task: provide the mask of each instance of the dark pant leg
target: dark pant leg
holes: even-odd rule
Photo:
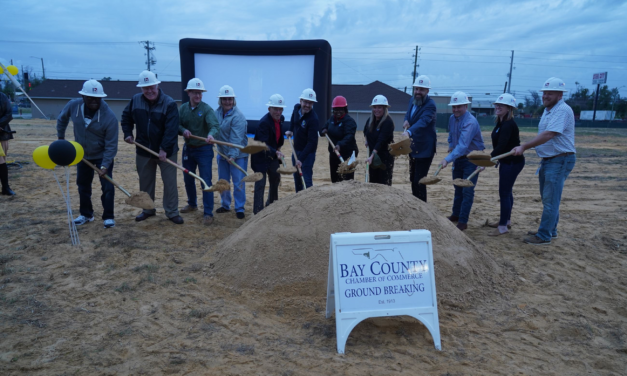
[[[196,179],[188,174],[183,174],[184,178],[184,183],[187,196],[188,200],[187,201],[189,206],[194,207],[198,207],[197,200]],[[188,145],[184,145],[182,153],[182,164],[184,168],[191,172],[196,173],[197,162],[191,152],[191,148],[188,147]]]
[[[467,223],[469,218],[470,213],[474,200],[475,187],[476,187],[479,175],[479,173],[469,180],[475,184],[471,187],[467,187],[461,188],[463,198],[460,210],[459,219],[459,223]],[[464,179],[468,178],[478,167],[470,162],[468,159],[463,159],[461,165],[463,174],[462,177]]]
[[[261,211],[264,207],[264,191],[265,191],[267,171],[263,171],[265,172],[261,172],[263,178],[256,182],[255,183],[254,187],[253,206],[253,213],[256,214]]]
[[[158,159],[152,159],[152,158],[136,154],[136,166],[139,178],[140,190],[147,193],[154,202],[155,199],[156,173]],[[154,215],[156,213],[156,209],[143,209],[143,213],[150,215]]]
[[[114,219],[114,207],[115,189],[114,185],[105,178],[99,177],[102,192],[101,197],[101,201],[103,208],[102,220],[110,219]],[[107,171],[107,176],[112,179],[113,179],[112,173],[114,165],[113,160]],[[91,162],[96,166],[100,166],[103,160],[95,160]]]
[[[279,161],[280,160],[276,159],[269,162],[267,171],[269,182],[270,187],[269,188],[268,199],[265,206],[267,206],[278,200],[278,189],[281,177],[278,171],[279,166]]]
[[[505,226],[510,219],[513,205],[513,187],[518,175],[522,170],[524,166],[524,162],[513,164],[507,164],[501,163],[499,166],[499,186],[500,208],[500,215],[499,226]]]
[[[95,171],[91,168],[81,161],[77,165],[77,178],[76,183],[78,187],[79,198],[80,206],[80,214],[88,218],[93,217],[93,208],[91,200],[92,190],[92,186],[93,178]]]
[[[329,153],[329,159],[330,175],[332,183],[340,182],[343,180],[342,175],[338,174],[337,170],[341,162],[340,161],[338,157],[333,153]]]
[[[410,179],[412,186],[412,194],[419,199],[427,203],[427,189],[426,185],[418,183],[421,179],[427,176],[434,157],[432,156],[428,158],[414,158],[410,157]]]

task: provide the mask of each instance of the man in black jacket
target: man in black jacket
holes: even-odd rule
[[[156,172],[157,166],[159,166],[164,187],[163,206],[167,217],[175,224],[184,224],[183,218],[178,213],[177,168],[165,161],[167,159],[177,163],[179,114],[177,106],[173,99],[162,91],[158,86],[159,82],[153,72],[143,71],[139,76],[139,82],[137,86],[141,88],[142,93],[135,94],[123,112],[121,124],[125,141],[130,144],[138,143],[159,154],[158,158],[140,148],[136,148],[136,165],[140,183],[140,190],[148,193],[153,200],[155,196]],[[145,210],[136,217],[136,221],[142,221],[155,214],[155,210]],[[136,139],[132,136],[134,127],[137,126]]]
[[[13,137],[9,123],[12,119],[12,107],[11,102],[5,94],[0,92],[0,144],[5,154],[7,153],[8,149],[9,140],[13,139]],[[5,156],[0,156],[0,179],[2,186],[1,194],[12,196],[16,194],[9,188],[8,180],[8,169]]]
[[[318,141],[319,121],[317,116],[313,109],[313,105],[316,101],[316,93],[310,88],[304,90],[300,97],[300,103],[295,105],[291,118],[290,130],[285,133],[289,137],[293,136],[294,152],[299,160],[297,162],[292,156],[293,165],[301,169],[307,189],[313,185],[313,169]],[[303,189],[300,174],[297,171],[294,175],[296,193]]]

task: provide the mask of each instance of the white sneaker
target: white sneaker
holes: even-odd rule
[[[115,227],[115,223],[114,219],[107,219],[105,220],[104,221],[104,228],[110,228]]]
[[[94,221],[94,217],[88,218],[82,215],[81,215],[76,218],[73,221],[76,226],[79,226],[84,224],[90,222]]]

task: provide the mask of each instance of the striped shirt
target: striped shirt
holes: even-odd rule
[[[558,133],[552,139],[541,145],[535,146],[535,150],[539,158],[546,158],[569,152],[576,153],[575,142],[575,121],[573,112],[570,106],[562,99],[550,110],[545,109],[538,126],[538,134],[547,131]]]

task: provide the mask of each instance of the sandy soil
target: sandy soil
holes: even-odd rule
[[[82,246],[71,247],[64,203],[52,174],[32,164],[31,153],[39,145],[52,143],[56,134],[53,121],[24,120],[11,122],[18,136],[11,144],[9,159],[31,163],[9,174],[15,198],[0,196],[0,374],[5,375],[150,375],[173,374],[383,375],[394,374],[475,375],[627,375],[627,279],[625,275],[627,251],[627,176],[623,167],[627,162],[626,130],[585,130],[577,134],[578,161],[563,194],[559,238],[549,247],[526,246],[520,240],[528,230],[536,230],[542,210],[535,173],[538,161],[533,152],[527,153],[527,165],[516,184],[512,234],[488,238],[485,220],[498,218],[497,170],[489,169],[480,176],[469,226],[464,234],[515,281],[489,298],[466,306],[444,303],[439,309],[443,351],[437,351],[426,328],[410,318],[371,319],[356,326],[348,341],[345,355],[336,354],[335,321],[324,317],[325,295],[296,296],[237,287],[216,275],[213,259],[219,244],[252,217],[252,184],[247,184],[246,220],[238,220],[233,213],[217,215],[212,227],[202,227],[200,212],[184,215],[185,225],[174,225],[162,215],[162,187],[157,184],[157,216],[136,224],[134,217],[140,210],[124,204],[124,194],[116,192],[116,228],[105,230],[102,225],[100,201],[95,199],[96,221],[78,228]],[[138,191],[133,148],[121,141],[113,178],[130,192]],[[443,182],[429,187],[429,202],[442,217],[450,214],[453,190],[450,168],[442,171]],[[321,139],[314,173],[315,185],[330,184],[326,145]],[[393,187],[410,193],[406,159],[397,159]],[[285,178],[280,189],[281,199],[293,195],[293,182]],[[79,212],[74,170],[70,179],[74,211]],[[445,135],[439,134],[437,164],[446,151]],[[186,205],[183,178],[178,176],[180,207]],[[358,169],[356,179],[363,180],[363,168]],[[522,133],[523,140],[534,134]]]

